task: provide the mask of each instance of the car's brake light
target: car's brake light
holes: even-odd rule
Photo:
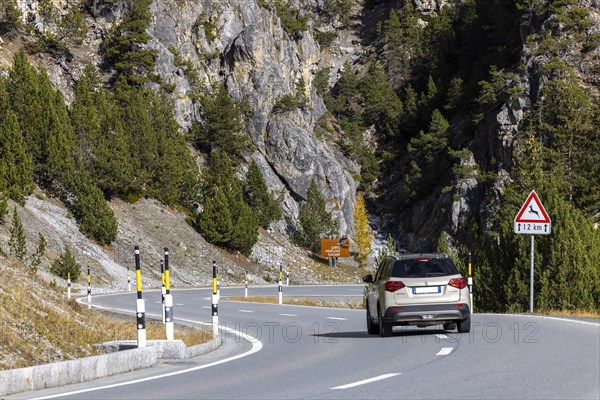
[[[401,281],[387,281],[385,285],[385,290],[390,292],[394,292],[405,287],[405,284]]]
[[[462,289],[466,287],[467,283],[466,279],[462,278],[452,278],[448,283],[448,285],[459,289]]]

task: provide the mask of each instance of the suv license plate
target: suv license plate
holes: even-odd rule
[[[441,293],[441,287],[439,286],[433,286],[431,287],[413,287],[413,294],[428,294]]]

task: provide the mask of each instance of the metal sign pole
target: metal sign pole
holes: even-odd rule
[[[531,235],[531,251],[530,256],[531,260],[530,269],[530,312],[533,313],[534,311],[534,239],[535,235]]]

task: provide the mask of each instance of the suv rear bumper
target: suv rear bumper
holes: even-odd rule
[[[459,321],[468,318],[470,314],[470,309],[468,304],[460,303],[454,304],[437,304],[425,305],[403,306],[392,306],[387,309],[383,318],[384,322],[396,324],[400,325],[404,323],[425,323],[438,321],[441,323],[447,321]]]

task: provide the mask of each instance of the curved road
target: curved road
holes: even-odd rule
[[[218,350],[195,359],[165,361],[151,368],[80,384],[17,395],[9,398],[154,399],[290,399],[300,398],[323,399],[407,398],[432,399],[463,398],[492,399],[600,399],[600,323],[528,315],[474,314],[470,334],[447,333],[440,329],[396,328],[391,339],[366,335],[365,311],[226,301],[226,296],[243,296],[243,288],[222,288],[219,309],[220,322],[226,331],[224,343]],[[173,290],[175,319],[210,323],[210,289]],[[284,296],[362,296],[363,285],[345,286],[284,286]],[[94,296],[94,305],[117,310],[135,310],[135,293]],[[148,314],[160,315],[160,292],[144,292]],[[249,296],[277,295],[277,286],[249,289]],[[241,338],[230,330],[241,331],[249,340]]]

